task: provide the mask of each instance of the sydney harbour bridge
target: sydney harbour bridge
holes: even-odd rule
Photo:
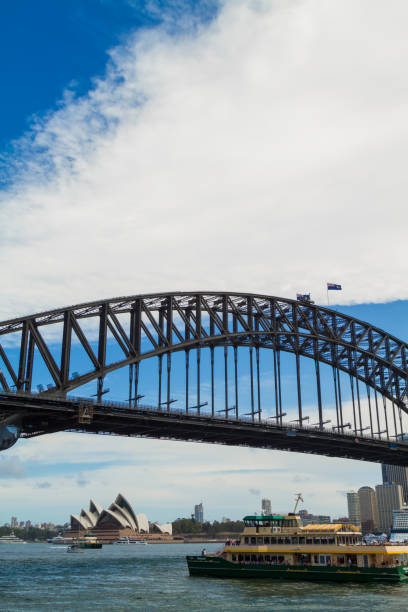
[[[57,309],[0,323],[0,448],[5,450],[18,440],[63,431],[180,440],[285,450],[408,466],[407,344],[377,327],[331,309],[310,303],[266,295],[216,292],[177,292],[122,297]]]

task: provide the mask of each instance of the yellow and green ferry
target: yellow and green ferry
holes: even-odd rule
[[[408,580],[408,545],[400,545],[388,542],[368,545],[363,542],[361,533],[356,526],[349,524],[309,524],[303,527],[301,517],[293,512],[285,515],[244,516],[244,531],[239,539],[227,541],[223,549],[215,554],[204,554],[197,556],[187,556],[187,562],[190,575],[200,575],[221,577],[256,578],[294,580],[381,582],[398,582]]]

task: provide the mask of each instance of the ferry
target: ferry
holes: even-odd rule
[[[102,543],[98,541],[96,537],[88,534],[83,537],[78,537],[77,539],[73,540],[72,545],[76,546],[81,549],[102,549]]]
[[[26,541],[23,540],[19,538],[15,535],[13,531],[8,535],[5,535],[0,537],[0,544],[26,544]]]
[[[147,545],[147,540],[142,538],[135,538],[124,536],[114,542],[114,544],[128,544],[143,545]]]
[[[244,529],[240,539],[227,541],[223,549],[215,554],[203,554],[196,556],[187,556],[188,569],[191,576],[203,575],[220,577],[257,578],[295,580],[382,582],[398,582],[408,580],[408,544],[402,545],[388,542],[366,545],[362,539],[362,535],[356,526],[349,524],[309,524],[303,527],[301,517],[294,512],[287,514],[275,514],[263,516],[251,515],[244,517]]]

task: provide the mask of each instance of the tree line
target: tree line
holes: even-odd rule
[[[13,532],[15,536],[26,541],[43,540],[55,537],[58,533],[56,529],[52,530],[48,529],[44,529],[35,527],[31,527],[22,529],[18,528],[13,528],[2,526],[0,529],[0,536],[9,535]]]
[[[173,529],[173,535],[182,534],[204,534],[210,536],[215,536],[220,533],[241,533],[244,527],[243,521],[229,521],[221,522],[217,521],[209,522],[208,521],[201,523],[192,518],[180,518],[172,523]]]

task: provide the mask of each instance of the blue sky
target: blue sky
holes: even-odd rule
[[[90,88],[94,79],[104,75],[109,57],[109,50],[122,42],[137,30],[154,28],[169,19],[175,20],[182,13],[205,23],[216,11],[216,2],[148,2],[140,0],[69,0],[62,2],[51,0],[21,0],[14,2],[7,0],[0,5],[0,21],[3,25],[0,40],[0,51],[3,61],[0,68],[2,90],[7,94],[1,96],[0,104],[1,148],[6,150],[11,141],[20,137],[30,126],[33,115],[43,115],[56,108],[65,90],[70,89],[77,97],[85,94]]]
[[[336,308],[383,328],[401,338],[408,339],[405,236],[407,179],[404,163],[408,149],[405,115],[408,48],[403,24],[408,16],[405,2],[394,0],[390,11],[379,1],[335,2],[246,0],[157,2],[144,0],[4,1],[0,7],[1,96],[0,101],[0,257],[3,279],[0,319],[93,299],[154,291],[207,289],[249,291],[292,297],[298,292],[310,292],[317,303],[326,303],[326,281],[342,283],[344,291],[336,293]],[[119,485],[139,510],[163,521],[188,513],[202,497],[210,519],[229,514],[236,518],[259,506],[259,493],[273,498],[273,509],[284,510],[302,481],[310,511],[345,513],[345,489],[379,482],[379,467],[370,464],[306,457],[281,453],[148,441],[128,441],[59,434],[18,444],[0,457],[1,521],[24,511],[32,518],[61,520],[101,490],[101,503],[109,504]],[[123,382],[118,373],[109,382],[112,397],[124,398]],[[153,398],[155,365],[146,367],[146,394]],[[293,388],[287,384],[288,407],[294,400]],[[263,383],[263,393],[268,394],[268,378]],[[329,494],[321,497],[322,482]]]

